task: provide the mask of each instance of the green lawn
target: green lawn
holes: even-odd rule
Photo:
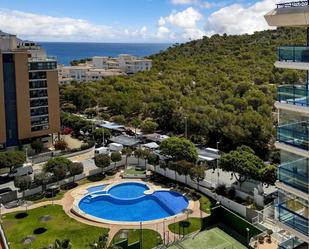
[[[47,229],[45,233],[36,235],[31,248],[39,249],[52,243],[57,239],[70,239],[73,249],[83,249],[88,248],[88,244],[96,240],[103,233],[108,233],[108,229],[86,225],[76,221],[65,214],[61,206],[57,205],[49,205],[47,206],[38,208],[28,211],[28,216],[24,218],[20,219],[15,218],[15,216],[18,212],[7,214],[3,216],[3,223],[4,229],[10,243],[10,249],[21,249],[30,248],[30,245],[23,245],[22,241],[29,235],[34,235],[34,231],[36,228],[43,227]],[[47,215],[52,217],[49,221],[40,221],[41,217]]]
[[[180,246],[174,245],[168,248],[171,249],[175,249],[182,248],[193,249],[191,248],[198,249],[244,249],[248,248],[246,247],[229,235],[219,228],[217,227],[216,227],[209,230],[206,230],[193,237],[190,237],[180,242]]]
[[[212,204],[210,199],[206,196],[202,194],[200,194],[201,196],[199,200],[200,204],[200,209],[204,212],[208,214],[212,213],[211,212],[211,206]]]
[[[146,171],[146,170],[141,168],[135,167],[131,167],[129,166],[128,168],[124,170],[124,174],[127,175],[145,175]]]
[[[150,249],[162,243],[162,239],[160,235],[160,234],[153,230],[145,229],[143,229],[142,232],[142,239],[143,249]],[[138,229],[130,229],[129,232],[128,243],[130,244],[136,242],[140,240],[140,230]],[[119,241],[124,240],[119,237],[119,232],[113,239],[114,243],[115,242]]]
[[[201,222],[200,218],[189,218],[188,221],[182,221],[171,224],[168,227],[170,231],[177,234],[186,235],[197,231],[201,229]]]

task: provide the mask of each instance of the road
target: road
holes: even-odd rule
[[[96,167],[92,158],[94,157],[94,150],[91,151],[77,156],[72,157],[68,158],[73,161],[77,161],[82,162],[82,163],[84,166],[84,171],[87,172],[96,168]],[[0,189],[7,188],[11,188],[12,190],[16,190],[18,189],[14,186],[14,182],[13,179],[6,177],[8,176],[3,175],[1,176],[0,177]],[[35,164],[33,166],[33,172],[35,172],[31,175],[33,178],[34,174],[41,172],[45,163],[44,161],[43,163]]]

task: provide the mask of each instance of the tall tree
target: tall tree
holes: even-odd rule
[[[111,159],[109,155],[101,154],[99,154],[95,156],[94,161],[96,166],[102,169],[102,175],[104,171],[104,168],[107,168],[109,165],[110,167]]]
[[[26,160],[26,156],[24,152],[22,151],[9,151],[5,152],[0,152],[0,168],[9,168],[11,172],[12,170],[22,166],[23,164]]]
[[[84,169],[83,164],[80,162],[74,162],[68,166],[68,170],[71,176],[73,176],[73,182],[75,182],[75,176],[83,173]]]
[[[114,163],[114,168],[116,168],[116,163],[122,160],[122,156],[121,156],[120,152],[112,152],[111,155],[111,159]]]
[[[132,154],[132,149],[128,147],[126,147],[122,149],[122,154],[125,155],[125,167],[127,167],[128,157],[130,157]]]
[[[235,150],[225,154],[220,158],[220,167],[225,171],[232,172],[234,176],[240,185],[248,179],[254,179],[259,180],[260,176],[259,174],[261,169],[265,166],[263,161],[259,157],[255,155],[253,150],[247,146],[241,146]]]
[[[197,182],[197,186],[199,190],[200,182],[203,181],[205,178],[205,168],[202,166],[194,166],[196,167],[192,167],[189,172],[190,177],[192,180]]]
[[[185,160],[189,162],[193,162],[193,163],[197,161],[198,155],[197,151],[193,143],[189,140],[184,138],[174,137],[170,137],[162,142],[160,146],[161,152],[163,154],[172,157],[174,161],[176,161]]]

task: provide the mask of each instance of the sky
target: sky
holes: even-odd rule
[[[0,30],[14,34],[23,39],[38,41],[92,42],[127,42],[168,43],[183,42],[217,34],[241,34],[270,29],[262,16],[274,8],[276,3],[282,0],[86,0],[0,0]]]

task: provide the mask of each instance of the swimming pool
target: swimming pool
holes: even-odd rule
[[[146,184],[134,182],[128,182],[126,183],[120,183],[106,188],[102,191],[92,192],[81,199],[78,204],[79,209],[85,213],[93,217],[106,220],[128,222],[134,222],[147,221],[165,218],[181,213],[183,209],[187,208],[189,203],[186,197],[178,193],[166,190],[161,190],[155,191],[149,194],[144,194],[151,189]]]

